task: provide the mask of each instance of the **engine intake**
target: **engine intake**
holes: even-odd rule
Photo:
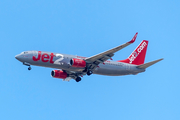
[[[51,72],[51,76],[55,78],[58,78],[63,79],[67,78],[68,74],[67,76],[67,73],[61,70],[54,70]]]
[[[80,59],[78,59],[74,58],[70,60],[70,65],[73,67],[81,68],[85,68],[86,66],[86,62],[84,60]]]

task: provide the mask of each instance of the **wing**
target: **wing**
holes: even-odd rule
[[[111,49],[96,55],[83,59],[86,61],[87,65],[87,69],[92,71],[99,65],[97,64],[103,63],[107,60],[111,58],[113,55],[114,57],[114,53],[133,43],[136,39],[138,33],[136,33],[132,39],[132,40],[124,44]],[[74,71],[62,70],[68,74],[68,76],[65,80],[64,78],[64,81],[70,81],[71,79],[75,79],[79,76],[83,76],[86,75],[87,70],[80,72],[76,72]]]
[[[114,57],[114,53],[133,43],[136,39],[138,33],[136,33],[132,39],[132,40],[124,44],[111,49],[96,55],[86,58],[85,60],[89,65],[88,64],[89,68],[89,69],[93,70],[94,69],[99,65],[97,64],[103,63],[107,60],[111,58],[113,55]]]

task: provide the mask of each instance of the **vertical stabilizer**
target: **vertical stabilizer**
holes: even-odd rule
[[[118,62],[122,62],[131,64],[138,65],[144,64],[146,52],[147,51],[148,41],[147,40],[143,40],[139,45],[131,54],[127,59],[123,60],[119,60]]]

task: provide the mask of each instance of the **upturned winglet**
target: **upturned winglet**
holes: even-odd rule
[[[130,43],[136,42],[135,41],[137,37],[138,33],[138,32],[134,35],[134,36],[131,41],[127,42]]]

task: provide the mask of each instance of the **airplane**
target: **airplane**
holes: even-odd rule
[[[126,47],[131,44],[135,41],[138,34],[137,32],[132,39],[132,40],[126,43],[96,55],[89,57],[85,57],[74,55],[70,55],[58,53],[49,52],[41,51],[27,51],[23,52],[20,54],[15,56],[16,59],[23,63],[23,65],[29,66],[27,70],[31,70],[31,65],[40,66],[44,67],[55,68],[56,69],[51,71],[51,76],[54,78],[59,78],[64,80],[65,81],[69,81],[73,79],[77,82],[81,81],[81,77],[85,75],[97,74],[102,75],[112,76],[133,75],[137,75],[138,73],[145,72],[146,68],[162,60],[164,58],[153,61],[144,64],[146,52],[148,44],[148,40],[143,40],[138,46],[130,55],[127,59],[124,60],[112,61],[112,58],[116,52]]]

